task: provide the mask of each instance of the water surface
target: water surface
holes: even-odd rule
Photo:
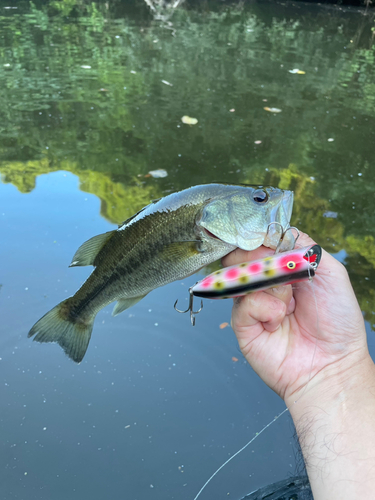
[[[98,314],[88,352],[80,366],[72,363],[57,346],[33,343],[25,336],[35,320],[76,290],[89,273],[89,268],[67,269],[76,248],[89,237],[110,230],[152,200],[179,189],[213,181],[272,185],[295,190],[293,222],[346,264],[364,314],[371,352],[375,354],[373,335],[375,303],[375,215],[373,197],[375,189],[375,52],[372,34],[373,18],[356,9],[341,9],[314,5],[254,2],[249,6],[185,3],[174,11],[153,12],[142,2],[85,3],[73,2],[17,2],[17,8],[0,1],[0,176],[0,307],[1,485],[3,499],[48,500],[122,498],[134,500],[153,498],[191,500],[211,473],[285,407],[282,402],[260,381],[240,355],[232,330],[218,326],[230,320],[231,301],[207,301],[195,328],[172,308],[177,297],[182,305],[196,276],[154,291],[133,308],[112,319],[110,306]],[[296,470],[294,433],[289,417],[284,416],[218,475],[200,499],[240,498],[260,486],[286,478]],[[198,118],[196,126],[182,124],[182,115]],[[147,172],[165,168],[167,177],[154,178]]]

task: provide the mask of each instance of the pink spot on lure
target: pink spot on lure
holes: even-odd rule
[[[201,285],[203,288],[207,288],[211,286],[214,281],[213,277],[209,275],[210,276],[208,276],[202,280]]]
[[[256,274],[261,272],[262,270],[262,264],[260,263],[253,263],[255,264],[250,264],[247,268],[249,274]]]
[[[238,278],[240,274],[240,270],[237,268],[231,268],[229,269],[224,274],[224,278],[230,280],[236,279]]]

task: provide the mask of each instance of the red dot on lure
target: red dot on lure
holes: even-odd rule
[[[314,254],[310,256],[304,255],[303,258],[311,263],[317,262],[316,261],[318,256],[316,255],[318,254]]]

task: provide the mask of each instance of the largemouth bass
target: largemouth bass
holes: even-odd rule
[[[93,265],[95,269],[77,292],[56,306],[38,321],[31,329],[28,336],[39,342],[57,342],[71,359],[78,363],[83,359],[89,343],[96,314],[104,307],[113,302],[118,301],[112,313],[116,315],[135,304],[151,291],[156,288],[186,277],[229,253],[237,247],[247,250],[252,250],[263,244],[275,249],[281,236],[281,225],[284,230],[289,226],[293,203],[293,192],[273,188],[255,189],[251,187],[219,184],[197,186],[172,194],[152,203],[127,220],[115,230],[91,238],[78,249],[72,260],[71,267]],[[294,240],[289,230],[280,250],[293,248]]]

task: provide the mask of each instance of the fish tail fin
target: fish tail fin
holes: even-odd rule
[[[71,299],[66,299],[56,306],[37,321],[28,333],[28,337],[35,336],[33,340],[42,343],[55,342],[59,344],[67,355],[75,362],[80,363],[85,355],[91,336],[95,316],[83,319],[78,315],[72,314]]]

